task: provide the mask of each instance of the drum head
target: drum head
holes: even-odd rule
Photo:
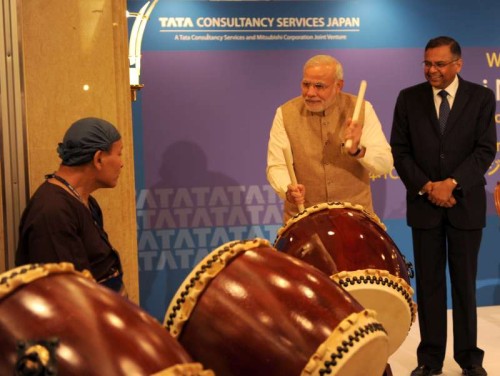
[[[394,277],[386,271],[369,269],[352,272],[341,272],[330,277],[339,284],[364,306],[377,312],[377,319],[384,327],[387,332],[389,340],[389,354],[391,355],[399,348],[406,338],[413,322],[416,317],[416,305],[412,300],[413,291],[409,285],[403,279]]]
[[[388,344],[384,329],[380,323],[375,319],[376,313],[370,310],[365,310],[359,313],[352,314],[341,322],[339,326],[335,328],[331,335],[318,349],[302,372],[301,376],[318,375],[325,375],[327,374],[353,376],[369,374],[377,375],[381,375],[386,366],[386,356],[380,356],[382,351],[388,351]]]

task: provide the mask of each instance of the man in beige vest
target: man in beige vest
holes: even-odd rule
[[[378,175],[390,172],[393,165],[391,149],[382,130],[380,122],[371,104],[365,101],[361,109],[358,121],[351,121],[356,101],[356,96],[341,92],[344,84],[342,64],[332,57],[325,55],[317,55],[308,60],[304,65],[301,85],[302,95],[288,101],[277,109],[270,133],[267,162],[267,177],[270,184],[280,197],[285,200],[284,222],[297,213],[299,204],[307,207],[320,203],[336,201],[362,205],[366,210],[373,212],[369,176],[369,172]],[[294,168],[298,184],[293,185],[286,166],[283,148],[291,150]],[[352,144],[348,149],[344,144],[347,139],[352,139]]]

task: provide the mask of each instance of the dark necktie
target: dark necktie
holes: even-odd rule
[[[439,110],[439,120],[440,130],[441,134],[443,134],[445,130],[446,125],[450,111],[450,107],[447,98],[448,93],[444,90],[442,90],[437,94],[440,95],[442,99]]]

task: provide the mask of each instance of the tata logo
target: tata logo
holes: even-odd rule
[[[159,17],[159,20],[162,28],[180,28],[193,27],[194,25],[192,19],[188,17]]]

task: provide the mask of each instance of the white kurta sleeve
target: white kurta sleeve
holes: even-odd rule
[[[391,148],[383,132],[382,126],[370,102],[365,101],[365,119],[360,144],[366,148],[365,156],[358,161],[373,174],[380,175],[388,173],[392,170],[393,164],[393,157],[391,152]]]
[[[289,140],[284,127],[281,108],[278,108],[275,115],[270,132],[270,136],[268,145],[267,164],[266,174],[268,181],[277,194],[284,200],[286,199],[287,186],[291,183],[283,153],[283,148],[290,148]]]

